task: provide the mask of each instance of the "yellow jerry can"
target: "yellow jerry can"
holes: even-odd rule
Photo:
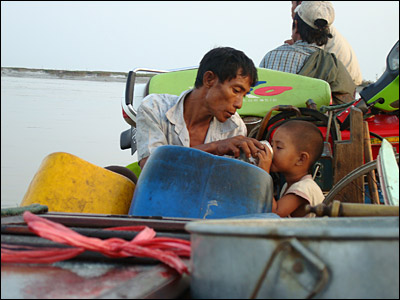
[[[37,203],[48,206],[49,211],[58,212],[89,213],[104,214],[128,214],[135,187],[134,183],[124,176],[95,165],[68,153],[60,152],[56,152],[51,154],[44,158],[37,172],[32,180],[22,201],[21,206]]]

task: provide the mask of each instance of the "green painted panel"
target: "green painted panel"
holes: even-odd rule
[[[397,104],[394,102],[399,100],[399,76],[397,76],[394,81],[393,81],[367,102],[371,103],[380,98],[382,98],[386,100],[382,103],[375,103],[374,107],[388,112],[398,110],[398,101]],[[393,104],[393,106],[390,105]]]
[[[237,112],[242,116],[258,116],[263,117],[273,106],[280,105],[293,105],[299,107],[306,107],[306,101],[311,98],[316,103],[318,108],[323,105],[329,105],[331,97],[331,91],[328,83],[322,80],[289,73],[261,68],[257,68],[259,80],[243,100],[243,107]],[[197,72],[197,68],[193,70],[188,70],[159,74],[153,77],[150,82],[149,93],[162,93],[178,95],[189,88],[193,88]]]
[[[193,69],[191,70],[185,70],[159,74],[154,76],[151,80],[149,86],[149,94],[153,93],[160,94],[165,94],[180,95],[184,90],[190,89],[194,87],[195,80],[197,73],[197,69]]]
[[[139,177],[141,172],[141,168],[139,166],[138,162],[133,162],[135,163],[132,163],[126,166],[126,168],[127,168],[133,172],[136,176],[138,179]]]

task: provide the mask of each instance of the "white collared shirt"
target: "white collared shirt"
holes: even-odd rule
[[[149,156],[156,147],[164,145],[176,145],[190,147],[190,139],[188,130],[183,115],[184,106],[183,105],[186,95],[192,91],[192,89],[183,92],[180,96],[165,94],[150,94],[144,99],[138,109],[137,116],[137,134],[136,132],[138,161]],[[211,122],[204,142],[206,144],[215,141],[221,140],[239,135],[247,136],[247,130],[243,121],[237,112],[224,123],[220,122],[214,117]]]

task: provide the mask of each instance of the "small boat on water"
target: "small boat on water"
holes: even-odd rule
[[[171,218],[151,218],[130,216],[47,212],[39,215],[43,218],[64,225],[85,236],[104,240],[120,238],[129,241],[136,235],[130,231],[113,231],[103,229],[116,226],[147,226],[157,231],[157,237],[177,238],[192,241],[191,257],[182,260],[189,268],[189,274],[182,274],[155,259],[135,257],[111,258],[94,251],[86,251],[71,259],[53,263],[14,263],[2,262],[2,298],[34,299],[57,298],[77,298],[82,299],[105,298],[130,298],[139,299],[158,298],[167,299],[186,298],[190,299],[249,298],[360,298],[398,298],[399,266],[399,217],[362,217],[299,219],[262,218],[246,219],[235,218],[206,220]],[[65,246],[34,235],[28,228],[22,216],[2,217],[2,248],[12,245],[21,251],[27,247],[38,249],[57,249]]]
[[[233,217],[218,218],[222,212],[217,210],[227,205],[218,201],[219,206],[208,206],[201,218],[187,218],[151,215],[151,207],[147,207],[148,216],[143,215],[60,212],[49,211],[47,206],[23,206],[18,209],[30,208],[37,209],[38,216],[52,222],[63,225],[83,236],[104,241],[111,239],[123,239],[128,243],[139,235],[127,229],[133,226],[146,226],[155,230],[157,238],[186,240],[191,242],[191,257],[181,258],[190,273],[180,273],[156,259],[147,257],[134,257],[112,258],[97,251],[87,250],[70,259],[51,263],[18,263],[2,262],[2,298],[173,298],[205,299],[259,297],[286,298],[312,297],[319,298],[398,298],[399,266],[398,248],[399,234],[398,206],[394,207],[398,216],[392,211],[384,217],[373,217],[384,205],[374,205],[374,213],[368,213],[363,217],[327,218],[305,219],[298,218],[286,219],[274,217],[266,213]],[[71,249],[68,245],[58,243],[38,236],[30,230],[30,226],[23,215],[2,216],[2,249],[18,250],[21,254],[26,250]],[[164,195],[168,205],[175,205],[171,201],[176,198],[176,206],[182,205],[176,197],[169,198]],[[62,194],[71,202],[74,194],[65,189]],[[245,165],[252,170],[257,168],[246,163],[229,159],[236,164]],[[191,207],[191,213],[203,210]],[[86,198],[92,194],[85,191]],[[75,182],[79,185],[78,178],[74,177]],[[142,178],[146,178],[146,173],[142,173]],[[176,208],[170,211],[177,214]],[[374,285],[369,284],[373,277]],[[357,204],[363,207],[369,204]],[[214,214],[215,219],[209,219]],[[79,205],[87,208],[91,206]]]
[[[387,205],[372,204],[332,205],[324,218],[303,219],[299,218],[284,219],[270,213],[270,203],[273,191],[270,175],[265,173],[262,177],[255,166],[229,158],[213,157],[192,149],[178,149],[171,146],[160,147],[159,154],[149,158],[146,169],[140,175],[132,165],[139,178],[136,183],[122,175],[89,163],[67,153],[54,153],[45,158],[30,185],[20,207],[14,211],[2,212],[2,283],[1,298],[214,298],[399,298],[399,228],[398,205],[394,200],[397,192],[390,189],[393,185],[389,164],[394,164],[382,150],[378,157],[381,180],[391,209],[386,209]],[[271,123],[267,124],[263,137],[273,132],[275,122],[282,120],[275,106],[295,98],[299,103],[288,102],[297,109],[289,113],[282,111],[286,118],[296,117],[297,110],[307,118],[320,124],[324,135],[333,144],[340,136],[330,117],[312,107],[329,106],[330,90],[326,82],[297,75],[259,69],[260,81],[246,98],[240,113],[250,133],[257,134],[265,115],[271,112]],[[139,70],[130,73],[127,84],[127,98],[123,101],[124,116],[132,127],[120,137],[123,145],[134,150],[135,113],[146,92],[177,94],[193,85],[196,69],[170,72],[144,71],[149,81],[141,86],[134,86]],[[387,98],[388,92],[379,82],[365,91],[365,101],[378,106],[380,119],[397,119],[397,140],[392,143],[398,151],[398,117],[394,101],[377,102],[382,91]],[[316,180],[327,193],[333,184],[332,157],[326,156],[314,173]],[[221,163],[228,172],[237,172],[239,181],[229,186],[222,184],[223,174],[214,167]],[[176,243],[191,246],[190,257],[183,255]],[[48,263],[39,263],[55,259],[62,253],[72,255],[69,259]],[[116,252],[124,254],[128,251],[121,245],[125,245],[135,255],[140,247],[141,255],[114,256]],[[398,93],[398,72],[393,81],[397,88],[390,87]],[[163,164],[164,173],[157,169],[156,161]],[[109,248],[93,248],[89,241]],[[218,184],[211,185],[207,180],[211,175]],[[37,218],[23,210],[36,210]],[[256,188],[262,178],[264,189]],[[393,132],[385,132],[385,137],[392,138]],[[168,155],[179,156],[179,160],[172,160]],[[373,88],[380,90],[371,98]],[[36,257],[38,264],[31,261],[32,257]],[[202,172],[208,173],[203,181]],[[384,140],[382,148],[388,148]],[[189,177],[197,180],[189,183]]]

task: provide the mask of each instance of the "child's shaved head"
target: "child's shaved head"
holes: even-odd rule
[[[294,144],[299,152],[308,152],[310,156],[310,164],[309,168],[311,168],[314,164],[320,157],[323,151],[324,146],[324,142],[322,134],[318,127],[314,124],[310,122],[299,120],[289,120],[278,127],[281,129],[285,129],[290,136]]]

